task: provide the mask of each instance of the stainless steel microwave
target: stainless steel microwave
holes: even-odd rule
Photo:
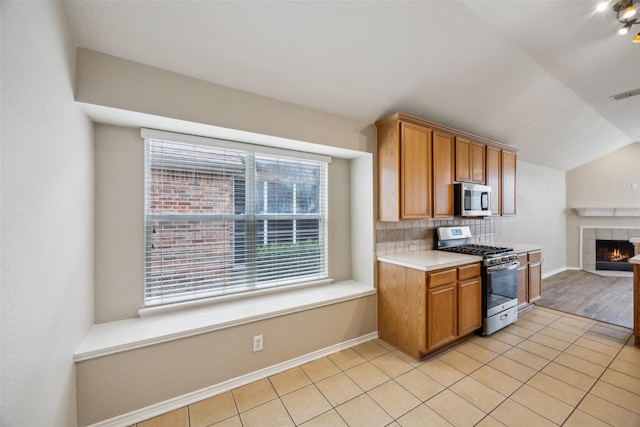
[[[471,217],[478,217],[491,216],[491,187],[483,185],[468,183],[454,183],[454,212],[456,216]]]

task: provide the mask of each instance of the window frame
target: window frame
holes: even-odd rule
[[[331,161],[330,156],[288,150],[239,142],[166,132],[146,129],[142,129],[142,136],[145,141],[145,187],[144,192],[145,206],[144,213],[145,231],[144,304],[147,309],[178,303],[185,303],[207,299],[215,300],[220,297],[239,294],[248,296],[259,291],[277,291],[306,284],[313,285],[324,280],[329,280],[328,231],[328,192],[328,165]],[[224,215],[224,219],[245,220],[248,225],[253,221],[246,233],[252,233],[252,238],[258,239],[257,228],[258,221],[283,220],[300,220],[315,219],[319,220],[318,231],[318,244],[322,252],[322,266],[320,274],[289,279],[264,282],[257,281],[255,277],[256,270],[250,267],[250,272],[246,275],[249,279],[241,286],[235,285],[228,289],[226,285],[220,288],[209,291],[186,291],[176,296],[152,298],[148,296],[148,265],[151,255],[151,231],[148,221],[165,217],[173,220],[177,218],[186,221],[193,216],[170,215],[149,215],[149,185],[151,168],[147,150],[147,140],[157,140],[173,143],[192,144],[223,149],[242,151],[249,153],[251,157],[258,155],[280,156],[291,159],[318,161],[324,164],[318,190],[319,204],[317,214],[295,214],[296,206],[295,194],[292,201],[294,213],[289,214],[269,213],[258,214],[254,212],[249,215],[246,211],[246,207],[253,203],[253,194],[246,181],[253,181],[255,177],[255,162],[253,162],[253,177],[245,176],[245,214],[236,214],[236,204],[235,195],[232,202],[234,215]],[[236,263],[236,228],[234,224],[230,244],[234,248],[230,268]],[[215,217],[216,215],[195,216],[204,219]],[[245,261],[252,258],[245,253]],[[236,178],[231,185],[236,189]],[[256,252],[258,245],[251,245]],[[268,235],[268,230],[264,230],[264,234]]]

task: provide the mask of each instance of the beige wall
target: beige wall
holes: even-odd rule
[[[579,268],[580,262],[580,226],[640,226],[640,217],[580,217],[573,208],[582,207],[601,207],[616,208],[631,207],[640,208],[640,143],[635,143],[567,172],[566,176],[567,220],[566,238],[567,242],[567,266]],[[632,184],[637,184],[638,189],[632,189]]]
[[[93,323],[93,202],[94,188],[92,123],[73,101],[73,87],[75,64],[75,46],[69,33],[65,11],[60,2],[17,2],[1,1],[1,36],[2,90],[1,101],[2,133],[0,215],[1,268],[0,279],[2,287],[1,310],[1,426],[54,426],[67,427],[77,425],[76,400],[76,373],[73,361],[74,353]]]
[[[566,261],[565,228],[565,172],[521,161],[517,161],[517,215],[513,217],[496,218],[496,240],[500,241],[541,245],[543,258],[543,275],[565,267]]]
[[[95,286],[95,324],[137,317],[139,309],[143,307],[144,277],[144,146],[139,129],[96,123],[95,130],[96,199]],[[351,163],[358,160],[334,158],[329,166],[329,275],[337,281],[353,279],[352,262]],[[372,268],[372,249],[370,249],[368,262],[370,274],[363,273],[367,284],[373,285]],[[366,221],[367,213],[361,213],[353,222],[361,218],[365,228],[367,223],[371,227],[372,221]],[[373,192],[359,189],[357,193],[361,198]],[[366,256],[367,251],[360,247],[355,256]],[[364,209],[370,202],[356,204]],[[364,260],[356,265],[364,266],[368,263]],[[362,234],[368,231],[363,227]],[[372,216],[370,209],[367,216]]]
[[[95,124],[95,168],[96,184],[95,207],[96,211],[95,232],[94,322],[99,323],[137,317],[138,311],[144,304],[144,147],[140,134],[141,129]]]
[[[376,299],[376,295],[248,324],[99,358],[78,363],[78,405],[80,426],[89,424],[218,384],[224,381],[310,353],[319,349],[356,338],[377,330]],[[260,334],[264,335],[264,351],[253,353],[251,347],[251,337]]]
[[[168,118],[273,136],[344,149],[366,152],[371,134],[370,124],[334,115],[222,86],[85,49],[79,48],[78,54],[76,99],[80,102],[98,106]]]
[[[334,158],[330,166],[330,275],[337,280],[353,279],[374,286],[373,155],[376,145],[375,128],[371,125],[227,88],[79,48],[77,100],[84,103],[83,108],[104,124],[96,124],[96,224],[95,323],[135,317],[143,302],[143,146],[138,127],[151,123],[161,130],[188,132],[199,128],[201,136],[217,136],[208,132],[215,126],[289,139],[283,143],[288,147],[332,154]],[[310,310],[85,361],[78,363],[78,412],[81,425],[100,421],[208,387],[227,380],[377,331],[376,295]],[[265,350],[255,355],[250,348],[251,336],[264,334]]]

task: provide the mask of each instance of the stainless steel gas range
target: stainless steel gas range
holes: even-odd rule
[[[489,335],[501,329],[517,320],[517,269],[519,265],[517,254],[512,248],[478,244],[473,244],[470,228],[466,226],[459,226],[455,227],[441,227],[437,229],[436,249],[441,250],[478,256],[483,257],[482,266],[482,308],[483,322],[482,335]]]

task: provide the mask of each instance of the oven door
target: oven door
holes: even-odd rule
[[[502,264],[485,268],[485,273],[483,283],[484,287],[483,304],[484,317],[490,317],[494,315],[517,305],[517,270],[519,266],[519,262],[511,262],[513,263]]]

